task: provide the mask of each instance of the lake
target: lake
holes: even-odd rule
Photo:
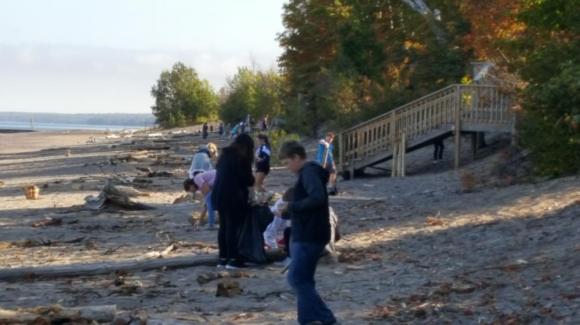
[[[134,129],[141,129],[146,126],[134,126],[112,125],[102,125],[80,124],[56,123],[43,123],[35,122],[32,129],[30,122],[22,122],[0,121],[0,133],[4,130],[20,130],[24,131],[31,130],[37,131],[66,130],[81,130],[102,131],[111,130]]]

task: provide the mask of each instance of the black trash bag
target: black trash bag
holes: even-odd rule
[[[267,262],[267,260],[264,248],[264,244],[263,233],[269,224],[273,219],[273,215],[267,206],[254,206],[251,210],[250,216],[247,217],[241,229],[240,234],[238,247],[240,255],[248,262],[261,264]]]
[[[270,208],[266,205],[264,206],[256,206],[252,207],[251,212],[252,217],[257,219],[257,222],[261,233],[263,234],[266,229],[267,229],[268,225],[272,222],[274,218],[274,214],[271,212]]]

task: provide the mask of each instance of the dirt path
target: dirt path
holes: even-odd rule
[[[319,290],[343,324],[415,323],[420,324],[526,324],[580,323],[580,264],[580,178],[574,177],[502,188],[481,187],[472,193],[463,193],[459,173],[438,167],[435,173],[401,179],[367,178],[341,183],[341,194],[330,201],[341,219],[340,264],[321,264],[317,276]],[[171,204],[181,193],[181,181],[188,166],[185,160],[200,142],[200,137],[166,134],[165,139],[138,137],[129,140],[72,147],[70,156],[60,149],[0,155],[0,178],[5,184],[0,190],[0,269],[9,268],[149,259],[172,243],[176,246],[169,256],[203,256],[216,254],[216,232],[191,226],[191,211],[199,211],[199,203]],[[116,304],[118,308],[136,315],[191,324],[295,324],[294,296],[276,265],[246,270],[235,279],[244,291],[234,298],[216,297],[217,280],[198,284],[199,275],[216,271],[212,266],[48,280],[36,279],[1,283],[0,306],[10,308],[57,304],[68,306]],[[135,167],[147,167],[174,172],[175,177],[151,177],[152,183],[142,183],[138,189],[151,194],[138,200],[156,206],[157,210],[138,212],[121,211],[93,212],[80,208],[86,195],[96,195],[109,176],[134,177],[144,174]],[[282,169],[275,169],[267,182],[268,189],[280,192],[293,183],[293,176]],[[465,167],[486,182],[486,172],[497,157],[492,156]],[[29,183],[41,186],[41,200],[24,201],[21,187]],[[171,146],[171,150],[146,152],[133,150],[140,143]],[[31,225],[48,217],[61,219],[61,225],[39,227]],[[136,160],[123,160],[131,153]]]

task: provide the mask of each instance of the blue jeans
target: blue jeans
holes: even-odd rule
[[[331,324],[337,321],[332,312],[323,301],[316,290],[314,277],[316,269],[317,263],[326,245],[300,242],[290,242],[290,249],[292,260],[289,270],[288,277],[288,282],[295,292],[297,297],[298,320],[299,324],[305,324],[310,322],[319,321],[325,324]]]
[[[212,205],[211,198],[212,191],[210,191],[205,197],[205,201],[207,209],[208,217],[208,225],[212,225],[212,226],[216,224],[215,215],[215,211]]]

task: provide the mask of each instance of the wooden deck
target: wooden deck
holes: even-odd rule
[[[451,136],[455,137],[455,168],[459,167],[460,138],[462,133],[471,132],[493,132],[510,133],[514,131],[515,115],[512,109],[513,100],[511,95],[494,86],[472,85],[451,85],[344,131],[338,135],[339,153],[338,170],[353,175],[357,172],[392,159],[392,176],[405,176],[405,154],[409,152],[431,144],[437,139]]]

